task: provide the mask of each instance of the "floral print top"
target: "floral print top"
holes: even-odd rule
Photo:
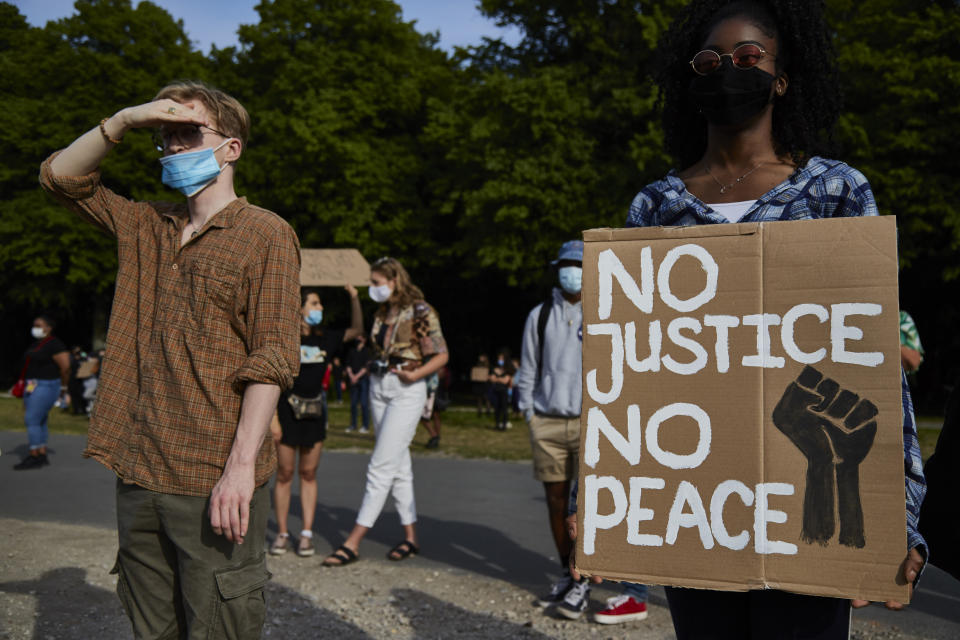
[[[914,350],[921,354],[924,354],[924,350],[921,344],[918,332],[913,319],[906,311],[900,310],[900,344]]]
[[[419,361],[436,354],[447,352],[447,346],[443,336],[438,316],[434,308],[424,301],[418,301],[400,309],[395,321],[390,325],[379,314],[375,317],[371,332],[372,343],[379,359],[401,359]],[[392,334],[389,330],[393,326]]]

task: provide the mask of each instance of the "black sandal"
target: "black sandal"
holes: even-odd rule
[[[358,560],[358,556],[354,551],[343,545],[342,545],[321,562],[323,566],[330,567],[340,567],[348,565]],[[337,562],[330,562],[330,560],[335,558]]]
[[[409,557],[417,555],[420,551],[419,546],[408,540],[404,540],[396,545],[395,547],[388,552],[387,557],[389,560],[396,561],[401,561]],[[394,554],[398,554],[395,557]]]

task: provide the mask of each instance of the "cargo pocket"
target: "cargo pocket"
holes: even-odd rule
[[[116,592],[123,608],[128,618],[133,622],[133,602],[129,586],[124,572],[119,559],[119,551],[114,565],[109,573],[113,575],[117,575],[117,583]]]
[[[237,566],[221,569],[215,572],[217,593],[215,599],[215,614],[211,621],[209,638],[213,639],[260,638],[266,611],[263,588],[272,576],[265,566],[265,554],[261,554]]]

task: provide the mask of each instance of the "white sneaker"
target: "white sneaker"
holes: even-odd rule
[[[586,578],[582,578],[580,582],[576,582],[567,592],[564,597],[562,602],[557,606],[557,612],[567,618],[573,620],[578,619],[587,608],[591,588]]]
[[[562,602],[567,592],[574,584],[572,579],[569,575],[565,575],[559,582],[553,584],[548,593],[538,598],[537,605],[543,607],[548,607],[556,605]]]

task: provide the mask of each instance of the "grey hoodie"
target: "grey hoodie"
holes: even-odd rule
[[[528,315],[524,329],[520,367],[515,377],[519,408],[527,415],[531,412],[552,416],[575,417],[581,414],[582,374],[582,307],[581,303],[571,304],[564,299],[560,289],[554,288],[552,292],[552,309],[544,333],[542,376],[537,380],[539,349],[539,341],[537,329],[540,310],[543,304],[536,306]]]

